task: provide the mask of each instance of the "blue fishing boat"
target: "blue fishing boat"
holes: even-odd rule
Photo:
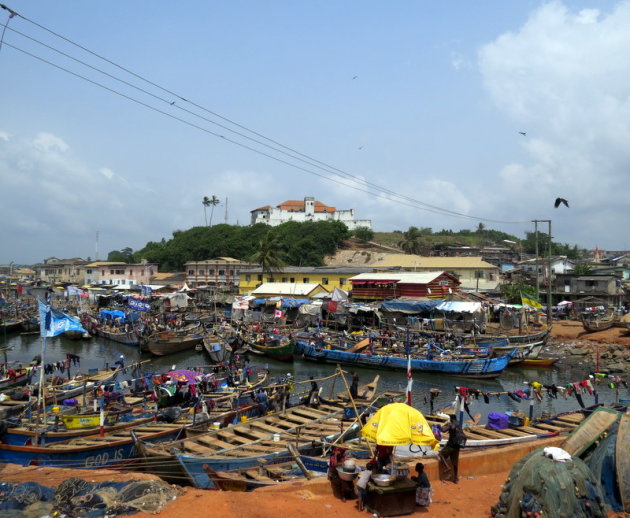
[[[22,445],[0,444],[0,463],[12,463],[26,466],[30,465],[84,469],[90,468],[113,467],[120,467],[137,459],[134,441],[130,430],[122,430],[109,435],[100,436],[94,435],[40,445]],[[182,424],[161,424],[153,423],[136,427],[134,433],[146,441],[156,442],[176,439],[185,433]]]
[[[417,356],[411,358],[411,366],[413,372],[435,373],[473,378],[487,378],[498,377],[508,365],[513,353],[512,352],[504,356],[482,359],[478,358],[472,359],[442,359],[438,353],[431,357],[421,358]],[[297,339],[295,350],[297,355],[301,355],[305,359],[324,362],[337,363],[368,367],[406,370],[408,361],[405,355],[396,356],[392,355],[368,354],[361,352],[350,352],[332,349],[319,348]]]

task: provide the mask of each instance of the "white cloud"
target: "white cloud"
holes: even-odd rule
[[[41,132],[43,133],[38,134],[33,143],[34,148],[40,151],[46,152],[59,151],[63,153],[69,150],[69,146],[60,138],[56,136],[49,133]]]
[[[104,167],[98,170],[99,173],[109,180],[113,180],[112,179],[115,175],[113,171],[111,169]]]
[[[10,140],[11,136],[9,133],[2,131],[0,131],[0,140],[5,140],[3,141],[7,142]]]
[[[537,9],[519,30],[503,34],[479,51],[479,64],[485,86],[495,103],[518,127],[528,131],[522,143],[529,158],[528,163],[506,165],[500,173],[501,187],[515,211],[519,208],[545,214],[556,196],[563,196],[571,202],[571,214],[554,211],[550,214],[558,220],[560,241],[592,243],[597,233],[602,246],[614,247],[616,231],[606,226],[610,218],[608,211],[619,211],[617,216],[625,226],[629,225],[627,167],[630,160],[630,77],[627,72],[630,66],[630,2],[621,2],[608,14],[592,9],[573,12],[561,2],[553,1]]]

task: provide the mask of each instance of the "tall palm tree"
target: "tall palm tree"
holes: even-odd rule
[[[252,255],[250,260],[262,266],[263,278],[267,275],[272,273],[281,271],[284,266],[284,263],[281,258],[280,243],[278,238],[271,230],[263,236],[258,245],[257,251]]]
[[[210,222],[209,226],[212,226],[212,222],[214,207],[220,204],[220,199],[214,195],[213,194],[211,199],[209,199],[209,205],[211,205],[211,211]]]
[[[206,196],[204,196],[202,200],[203,208],[204,206],[204,211],[205,225],[208,226],[207,213],[207,207],[211,205],[211,200]]]
[[[422,248],[421,241],[421,234],[418,228],[414,226],[410,226],[408,230],[403,233],[403,238],[397,243],[406,254],[419,254]]]

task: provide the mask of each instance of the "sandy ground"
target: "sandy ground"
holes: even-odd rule
[[[158,515],[163,518],[198,518],[212,516],[250,518],[288,518],[355,517],[368,516],[367,512],[358,510],[354,499],[343,502],[333,496],[328,481],[321,480],[301,481],[280,486],[264,488],[249,493],[213,491],[206,491],[187,488]],[[435,517],[490,517],[489,509],[498,499],[501,487],[507,476],[507,472],[475,477],[463,477],[459,484],[433,482],[433,504],[428,508],[417,507],[414,516]],[[36,481],[47,486],[55,486],[65,479],[75,476],[91,481],[112,480],[120,481],[154,478],[149,475],[133,473],[122,474],[108,470],[92,470],[86,475],[86,470],[73,470],[46,468],[20,467],[6,464],[0,473],[0,478],[7,482]],[[137,517],[152,516],[147,513],[136,513]]]
[[[552,328],[551,334],[551,338],[560,341],[577,341],[595,344],[609,344],[622,345],[630,347],[630,333],[625,329],[617,327],[606,330],[593,333],[586,333],[580,321],[565,320],[567,321],[555,321]]]

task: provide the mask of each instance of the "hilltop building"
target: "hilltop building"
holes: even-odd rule
[[[271,226],[276,226],[291,221],[301,222],[314,221],[339,221],[345,224],[351,230],[362,227],[372,228],[371,220],[355,220],[355,209],[339,210],[334,207],[328,206],[314,199],[314,197],[305,197],[303,201],[297,200],[288,200],[274,207],[268,205],[255,209],[251,211],[251,224],[261,223],[265,223]]]

